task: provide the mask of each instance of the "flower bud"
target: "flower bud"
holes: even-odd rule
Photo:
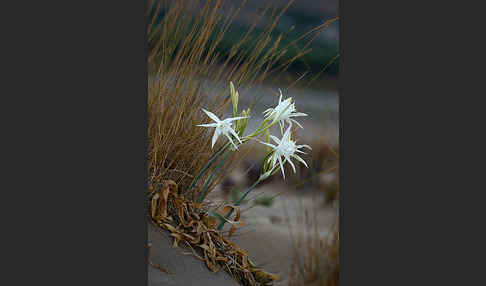
[[[234,117],[236,117],[238,113],[237,111],[238,99],[239,95],[237,91],[236,92],[234,86],[232,82],[230,82],[230,89],[232,102],[233,108],[233,113]]]

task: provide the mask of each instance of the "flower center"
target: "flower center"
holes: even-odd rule
[[[231,128],[231,121],[230,123],[226,122],[221,122],[218,127],[221,128],[222,131],[225,132],[229,132],[229,131]]]
[[[280,119],[286,119],[290,117],[291,113],[295,111],[295,108],[290,99],[287,99],[279,104],[275,109],[275,116],[279,118]]]
[[[290,140],[289,141],[281,142],[280,147],[279,145],[279,150],[281,154],[289,156],[293,155],[296,149],[296,146],[294,142]]]

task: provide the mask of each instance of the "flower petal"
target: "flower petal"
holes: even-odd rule
[[[272,135],[270,135],[270,138],[276,142],[278,144],[280,144],[281,143],[280,139]]]
[[[293,113],[289,116],[293,117],[304,116],[309,116],[307,114],[299,112],[295,112],[297,113]]]
[[[291,166],[294,172],[295,174],[296,172],[295,165],[294,165],[292,161],[291,161],[289,156],[285,156],[285,157]]]
[[[290,156],[296,159],[302,163],[308,168],[308,167],[306,163],[302,158],[297,155],[293,154],[295,155]]]
[[[283,141],[290,141],[290,137],[291,133],[290,135],[291,126],[289,126],[283,135],[282,140]]]
[[[282,162],[281,157],[278,157],[278,159],[281,169],[283,176],[284,180],[285,178],[284,167]]]
[[[300,123],[293,119],[289,119],[290,121],[296,123],[299,127],[303,129],[302,125]]]
[[[231,138],[232,137],[228,135],[230,134],[225,133],[224,135],[225,135],[235,148],[236,149],[238,149],[237,145],[235,144]]]
[[[218,124],[216,123],[212,123],[208,124],[202,124],[196,126],[207,127],[217,127]]]
[[[230,128],[229,130],[234,137],[235,135],[235,137],[240,143],[241,145],[242,143],[242,142],[238,135],[234,130],[235,129]]]
[[[270,143],[262,142],[264,141],[259,141],[259,142],[272,148],[275,149],[278,147]]]
[[[297,148],[303,148],[301,147],[308,148],[310,150],[312,150],[312,148],[308,145],[297,145]]]
[[[229,123],[230,122],[237,120],[248,118],[249,117],[235,117],[233,118],[228,118],[223,120],[223,122]]]
[[[273,160],[272,162],[272,166],[275,166],[278,158],[278,156],[275,152],[272,156]]]
[[[212,138],[212,144],[211,148],[213,148],[217,140],[221,133],[219,129],[216,129]]]
[[[202,109],[210,118],[217,122],[220,122],[221,121],[216,115],[211,112],[204,109]]]

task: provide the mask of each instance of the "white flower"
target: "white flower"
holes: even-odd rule
[[[310,149],[312,148],[307,145],[295,145],[296,141],[291,140],[290,135],[290,131],[291,127],[290,125],[283,135],[281,140],[276,137],[270,134],[270,138],[278,144],[276,146],[270,143],[260,142],[274,149],[272,154],[268,161],[271,162],[272,170],[276,167],[276,162],[278,159],[283,176],[285,179],[285,175],[283,166],[282,157],[284,157],[291,165],[295,174],[296,170],[291,158],[294,158],[303,163],[307,167],[308,167],[305,161],[295,153],[305,153],[297,149],[304,147]]]
[[[242,142],[238,136],[238,135],[231,126],[233,121],[245,118],[247,117],[239,117],[229,118],[222,120],[221,120],[214,114],[204,109],[202,109],[208,116],[216,122],[217,123],[204,124],[198,125],[196,126],[209,127],[215,127],[216,129],[213,136],[212,141],[212,149],[220,134],[224,134],[237,150],[237,146],[233,141],[230,135],[230,132],[240,143],[241,144]]]
[[[290,126],[294,121],[300,128],[304,128],[296,121],[290,117],[306,116],[308,115],[304,113],[296,112],[295,103],[293,103],[291,97],[286,99],[282,102],[282,92],[279,88],[280,95],[278,105],[274,108],[270,108],[263,112],[268,119],[273,119],[272,124],[278,121],[282,132],[286,121]]]

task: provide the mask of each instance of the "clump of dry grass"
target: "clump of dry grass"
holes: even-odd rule
[[[325,195],[325,204],[330,204],[338,200],[340,187],[339,182],[339,147],[334,147],[327,143],[322,139],[312,143],[313,149],[310,161],[311,167],[311,174],[313,181],[313,185]]]
[[[289,286],[337,286],[339,281],[339,234],[337,224],[332,227],[332,230],[327,237],[321,237],[317,228],[317,222],[315,219],[313,223],[314,231],[310,233],[305,231],[300,232],[300,235],[294,238],[293,242],[294,246],[294,256],[291,264]]]
[[[290,178],[295,185],[297,189],[305,185],[309,185],[314,189],[318,190],[324,194],[326,204],[331,204],[339,199],[339,147],[330,145],[325,138],[320,138],[308,143],[312,148],[312,152],[302,157],[308,162],[309,168],[299,165],[296,175]]]
[[[278,46],[279,40],[271,41],[271,33],[283,12],[269,6],[260,14],[255,16],[255,24],[265,16],[273,19],[263,33],[254,38],[249,37],[254,26],[250,27],[247,34],[241,36],[239,42],[232,47],[230,52],[225,55],[214,52],[239,9],[223,7],[224,1],[220,0],[203,2],[198,0],[176,1],[161,0],[156,2],[152,1],[150,7],[155,9],[157,15],[163,10],[164,15],[158,24],[155,15],[148,26],[149,46],[149,71],[148,120],[148,154],[149,180],[151,185],[156,186],[164,180],[174,180],[183,192],[187,192],[194,177],[221,146],[217,144],[214,149],[210,149],[211,130],[195,126],[207,122],[207,117],[202,113],[201,108],[208,108],[220,117],[230,101],[228,84],[232,80],[237,87],[243,85],[247,87],[261,82],[271,73],[285,69],[285,65],[275,68],[275,64],[286,51]],[[218,172],[210,185],[210,190],[221,180],[242,152],[236,152],[225,163],[224,172]],[[241,52],[240,48],[242,44],[251,40],[256,44],[251,52]],[[203,183],[211,172],[211,168],[199,181]]]

